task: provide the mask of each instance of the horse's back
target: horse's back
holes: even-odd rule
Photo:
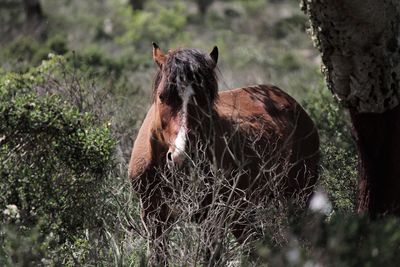
[[[319,152],[319,138],[317,130],[312,120],[298,102],[282,90],[274,86],[266,85],[259,85],[219,92],[219,99],[217,105],[217,111],[220,118],[224,121],[229,121],[242,131],[248,136],[254,135],[260,145],[258,146],[270,146],[277,151],[287,154],[289,158],[288,179],[287,189],[290,194],[301,189],[311,187],[315,184],[318,172]],[[270,157],[272,152],[265,154],[266,160]],[[271,144],[275,138],[277,144]]]
[[[264,132],[271,131],[283,138],[289,135],[293,135],[293,131],[298,128],[309,128],[309,130],[316,131],[312,121],[303,109],[294,99],[277,87],[268,85],[259,85],[242,88],[239,88],[220,92],[217,107],[217,111],[220,118],[232,121],[232,123],[246,127],[262,128]]]

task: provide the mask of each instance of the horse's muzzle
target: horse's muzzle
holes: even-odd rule
[[[183,165],[185,161],[186,157],[185,153],[174,151],[169,150],[166,155],[166,162],[169,169],[176,168],[181,168]]]

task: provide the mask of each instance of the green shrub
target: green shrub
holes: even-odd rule
[[[67,51],[66,39],[61,35],[55,35],[43,42],[29,36],[21,36],[5,46],[5,48],[0,51],[0,57],[3,66],[5,65],[9,70],[17,71],[22,73],[28,71],[29,67],[41,65],[42,60],[47,59],[49,53],[55,53],[61,55],[65,54]]]
[[[327,191],[336,211],[352,211],[355,209],[357,182],[357,156],[354,142],[351,136],[348,117],[344,110],[333,98],[331,94],[325,87],[308,95],[304,102],[304,106],[316,123],[320,135],[321,151],[322,160],[321,165],[320,183]]]
[[[242,1],[241,4],[243,5],[247,12],[250,16],[254,16],[259,14],[268,7],[268,1],[264,0],[254,0],[252,1]]]
[[[112,82],[119,81],[125,79],[124,75],[128,71],[130,72],[138,69],[138,62],[134,60],[130,57],[121,57],[116,59],[111,57],[107,56],[107,53],[101,50],[97,46],[92,46],[78,54],[73,52],[66,53],[66,59],[68,63],[73,65],[73,67],[84,73],[92,78],[103,79],[107,82]]]
[[[90,113],[82,113],[66,98],[51,92],[43,91],[43,84],[49,86],[45,70],[52,67],[46,64],[26,74],[8,74],[0,78],[0,228],[0,263],[17,266],[35,265],[47,260],[57,264],[84,259],[88,251],[85,244],[89,241],[85,232],[96,232],[107,218],[105,213],[107,193],[103,188],[114,166],[113,157],[115,142],[111,136],[111,130],[108,124],[99,122]],[[61,250],[67,250],[70,252],[57,255]]]
[[[288,233],[288,241],[285,246],[277,248],[260,245],[258,253],[261,257],[259,265],[261,266],[261,262],[266,263],[270,266],[344,266],[352,267],[365,266],[397,266],[400,261],[400,220],[397,218],[386,218],[382,220],[375,221],[371,221],[365,216],[359,216],[339,213],[332,216],[328,219],[320,214],[310,214],[298,225],[292,227],[292,232]]]
[[[60,34],[56,35],[54,35],[50,37],[46,40],[46,44],[51,52],[59,55],[63,55],[67,53],[68,50],[66,42],[66,37]]]
[[[305,16],[296,14],[295,15],[285,18],[283,18],[275,23],[272,28],[272,34],[278,39],[282,39],[292,32],[298,31],[300,30],[304,32],[306,30],[305,25],[306,27],[307,20]]]
[[[162,43],[164,47],[168,47],[170,42],[174,40],[178,40],[184,37],[185,33],[183,30],[187,23],[186,6],[178,1],[174,1],[166,8],[162,6],[156,1],[149,1],[146,10],[140,10],[134,11],[131,9],[125,7],[121,7],[119,13],[122,20],[122,24],[125,29],[124,33],[116,38],[119,43],[128,44],[133,44],[140,51],[141,47],[138,47],[138,43],[141,43],[147,51],[148,48],[152,41],[156,41]]]
[[[399,253],[400,247],[400,221],[396,218],[386,218],[382,220],[374,221],[369,221],[366,216],[352,216],[340,214],[333,216],[329,222],[325,222],[321,221],[321,231],[319,237],[315,239],[313,255],[322,254],[322,261],[325,266],[397,266],[400,261],[400,257]]]

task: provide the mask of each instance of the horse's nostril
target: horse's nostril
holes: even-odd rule
[[[167,161],[172,162],[172,153],[170,152],[168,152],[166,156],[167,157]]]

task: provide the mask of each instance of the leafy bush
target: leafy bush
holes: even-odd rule
[[[396,218],[388,218],[378,221],[369,221],[367,217],[338,214],[332,218],[328,222],[320,221],[320,234],[314,240],[314,246],[312,254],[315,256],[319,254],[321,255],[320,261],[326,266],[397,266],[400,261],[400,256],[398,252],[400,248],[400,221]],[[314,230],[309,229],[309,233],[315,234]]]
[[[115,142],[111,136],[109,125],[98,122],[88,113],[82,113],[64,98],[59,95],[41,91],[39,86],[48,82],[42,67],[22,75],[11,73],[0,78],[0,211],[0,222],[2,226],[0,233],[1,244],[0,251],[0,264],[35,264],[49,257],[57,263],[65,262],[70,255],[66,253],[56,257],[55,251],[61,251],[66,244],[74,244],[66,248],[85,247],[85,231],[93,231],[100,228],[107,216],[105,212],[105,192],[101,189],[107,181],[110,171],[114,168],[113,157]]]
[[[310,95],[304,102],[304,106],[316,123],[320,136],[322,161],[321,166],[322,168],[320,178],[321,185],[326,189],[336,211],[353,211],[355,206],[357,183],[357,156],[355,146],[350,133],[347,115],[344,110],[334,100],[332,96],[327,89],[323,88]]]
[[[307,21],[305,17],[301,15],[295,14],[295,15],[285,18],[282,19],[278,21],[274,24],[272,29],[272,33],[276,38],[281,39],[286,37],[291,32],[292,32],[300,30],[304,32]]]
[[[351,267],[364,266],[397,266],[400,261],[400,256],[398,252],[400,248],[400,220],[397,218],[388,218],[377,221],[370,221],[364,216],[359,216],[340,213],[333,215],[328,219],[320,214],[310,214],[299,224],[292,227],[292,231],[288,235],[288,240],[287,245],[277,248],[260,245],[258,252],[262,262],[272,266],[347,266]]]
[[[47,57],[49,53],[53,53],[61,55],[65,54],[67,51],[67,47],[65,38],[61,35],[55,35],[50,38],[45,41],[46,42],[41,42],[34,38],[29,36],[22,36],[18,38],[6,46],[0,53],[0,58],[5,63],[10,65],[6,66],[11,70],[21,72],[25,72],[32,66],[36,66],[40,65],[41,61],[48,58]]]
[[[167,47],[167,43],[172,40],[183,38],[184,34],[183,30],[187,22],[187,18],[185,14],[186,9],[185,5],[177,1],[172,1],[168,8],[160,6],[158,2],[150,1],[148,2],[146,10],[142,10],[134,11],[121,6],[120,15],[123,19],[121,23],[126,30],[122,35],[116,38],[118,42],[123,43],[133,44],[137,47],[138,42],[145,45],[146,50],[153,40],[162,43]]]

